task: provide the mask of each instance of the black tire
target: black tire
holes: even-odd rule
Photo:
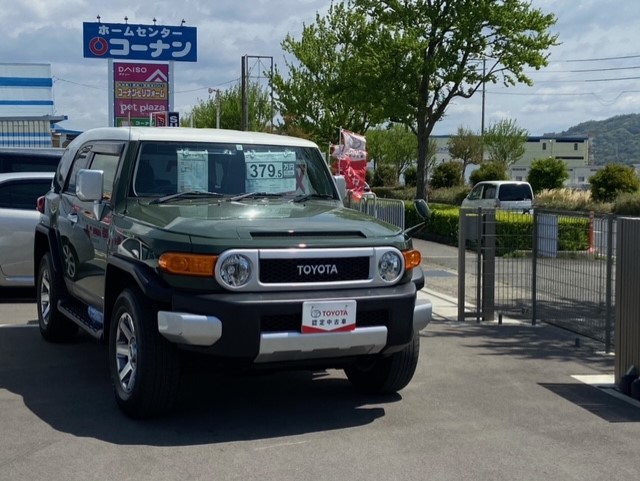
[[[176,400],[180,377],[179,359],[177,348],[159,334],[156,319],[157,309],[139,290],[127,288],[120,294],[115,302],[109,330],[109,368],[117,403],[122,411],[127,415],[134,418],[148,418],[167,413],[171,410]]]
[[[413,339],[403,350],[386,357],[378,357],[374,359],[359,361],[345,368],[345,374],[356,390],[369,394],[390,394],[399,391],[408,385],[414,374],[418,363],[420,340],[418,333],[414,333]]]
[[[48,341],[55,342],[63,342],[71,340],[77,336],[78,326],[58,311],[57,304],[59,299],[57,281],[52,268],[53,265],[51,255],[48,251],[41,259],[36,284],[37,308],[39,327],[42,337]]]

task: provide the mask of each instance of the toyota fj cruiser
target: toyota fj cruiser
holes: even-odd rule
[[[40,204],[42,215],[36,230],[34,253],[39,330],[48,341],[70,340],[80,328],[107,343],[109,368],[118,405],[130,417],[147,417],[168,411],[175,401],[179,384],[181,351],[188,350],[209,355],[221,364],[246,368],[342,368],[355,388],[372,393],[397,392],[410,382],[418,362],[420,331],[431,320],[431,302],[417,300],[417,292],[424,284],[420,253],[412,248],[411,233],[343,206],[338,186],[316,144],[305,140],[268,134],[205,129],[124,127],[93,129],[74,139],[61,159],[51,189]],[[416,204],[426,221],[429,212],[424,200]]]

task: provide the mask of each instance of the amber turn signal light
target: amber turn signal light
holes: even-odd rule
[[[214,273],[214,269],[218,256],[196,254],[178,253],[169,252],[161,255],[159,259],[159,266],[164,271],[173,274],[196,276],[212,276]]]
[[[403,254],[405,261],[405,270],[411,269],[421,265],[421,255],[420,251],[413,249],[415,250],[404,251]]]

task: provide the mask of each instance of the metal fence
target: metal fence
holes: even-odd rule
[[[405,229],[405,206],[403,200],[380,198],[372,193],[366,193],[359,198],[354,197],[350,191],[344,203],[348,207],[366,213],[386,222],[394,225],[403,230]]]
[[[607,351],[613,344],[615,311],[614,298],[615,276],[616,217],[609,215],[536,209],[531,213],[489,210],[460,209],[459,245],[462,252],[477,252],[475,260],[469,261],[467,256],[460,256],[459,271],[462,281],[459,285],[459,317],[492,320],[503,316],[550,323],[603,342]]]

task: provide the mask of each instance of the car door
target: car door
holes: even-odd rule
[[[77,284],[82,275],[79,263],[89,261],[93,256],[93,252],[90,240],[87,233],[79,222],[78,211],[82,208],[78,204],[76,193],[76,176],[79,171],[88,167],[91,153],[91,145],[86,145],[79,149],[73,161],[61,192],[58,214],[56,219],[59,238],[58,243],[60,251],[60,257],[63,262],[65,284],[72,294],[79,296]]]
[[[117,166],[124,144],[105,141],[86,146],[80,150],[71,168],[67,184],[61,196],[61,211],[59,217],[60,244],[65,268],[64,271],[65,281],[70,291],[76,296],[88,304],[101,309],[103,304],[107,246],[111,216],[99,219],[94,216],[93,201],[84,201],[78,198],[75,191],[76,174],[82,169],[102,170],[104,174],[104,190],[103,201],[109,204]]]
[[[78,208],[78,223],[86,233],[91,244],[92,256],[79,264],[83,276],[78,281],[82,289],[88,293],[87,302],[102,311],[105,286],[104,282],[107,265],[107,255],[109,236],[109,231],[112,217],[109,209],[104,217],[96,218],[93,207],[94,202],[83,202],[76,197]],[[109,205],[111,200],[113,185],[121,154],[124,148],[124,143],[98,142],[93,145],[89,169],[94,170],[99,170],[103,172],[103,202]]]
[[[34,231],[41,215],[35,208],[38,196],[42,196],[50,189],[52,176],[35,175],[12,178],[0,183],[0,285],[21,287],[20,286],[33,286],[33,265]]]
[[[472,190],[464,200],[463,199],[462,207],[467,208],[480,208],[487,209],[496,207],[496,184],[486,182],[482,182],[475,185]]]

